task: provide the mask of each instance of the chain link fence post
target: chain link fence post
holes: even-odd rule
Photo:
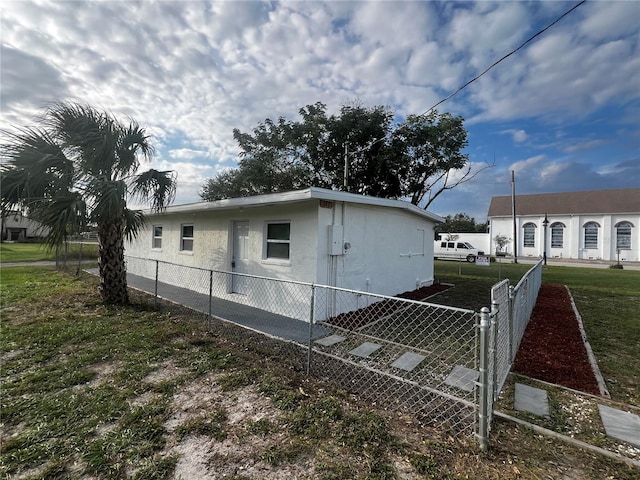
[[[310,310],[309,317],[309,327],[308,344],[307,361],[306,372],[309,376],[311,366],[312,354],[312,344],[313,330],[314,316],[315,294],[315,286],[313,283],[311,286]]]
[[[515,318],[514,309],[514,305],[515,289],[513,285],[509,285],[508,290],[508,299],[509,297],[508,305],[508,309],[509,319],[508,323],[509,327],[509,363],[512,363],[514,359],[513,345],[514,325]]]
[[[479,422],[478,430],[478,434],[481,450],[485,453],[488,449],[489,421],[489,395],[492,395],[489,380],[489,347],[490,341],[489,337],[490,319],[490,310],[486,307],[482,307],[480,314],[480,322],[479,326],[480,332],[480,364],[479,371],[480,375],[479,384],[479,414],[478,418]]]
[[[209,272],[209,279],[208,312],[208,329],[211,330],[212,324],[212,310],[213,288],[213,272],[211,269]]]
[[[492,367],[493,373],[491,380],[492,384],[492,393],[493,399],[492,404],[497,399],[498,393],[498,342],[498,331],[497,316],[499,312],[499,306],[498,302],[494,300],[491,306],[491,345],[493,368]]]
[[[154,308],[158,308],[158,287],[159,267],[159,261],[155,259],[155,270],[154,291]]]

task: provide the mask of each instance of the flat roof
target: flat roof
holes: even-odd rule
[[[302,202],[316,199],[334,202],[340,202],[400,209],[438,223],[445,222],[442,217],[422,209],[406,201],[373,197],[369,196],[314,187],[292,191],[226,199],[169,206],[161,212],[144,211],[148,215],[154,215],[201,212],[242,208],[247,208],[294,203]]]

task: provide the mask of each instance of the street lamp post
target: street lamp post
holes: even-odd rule
[[[544,247],[543,248],[543,259],[544,265],[547,265],[547,229],[549,222],[547,215],[547,213],[545,213],[545,217],[542,223],[543,223],[544,231],[543,236],[544,234],[543,243]]]

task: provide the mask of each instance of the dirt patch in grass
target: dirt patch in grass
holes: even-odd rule
[[[596,395],[600,394],[599,387],[589,360],[567,290],[563,285],[543,284],[538,295],[537,301],[514,363],[514,371],[530,377]]]
[[[143,380],[144,383],[152,384],[156,385],[164,382],[172,380],[183,375],[187,373],[186,369],[175,366],[172,362],[166,362],[161,365],[155,370],[147,375]]]

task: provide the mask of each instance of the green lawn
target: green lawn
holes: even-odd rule
[[[613,399],[640,406],[640,319],[640,271],[556,266],[543,266],[543,283],[568,285],[583,320],[588,339],[592,347]],[[435,277],[437,281],[462,284],[464,288],[451,288],[438,297],[438,302],[475,309],[490,305],[489,288],[501,278],[509,278],[514,285],[532,265],[516,264],[492,264],[488,267],[467,264],[459,265],[455,262],[435,261]],[[462,275],[458,275],[458,268],[462,269]]]
[[[19,262],[48,261],[56,261],[56,250],[49,248],[46,244],[38,243],[3,243],[0,243],[0,263]],[[98,245],[85,243],[82,246],[82,254],[83,258],[97,258],[98,252]],[[80,244],[74,243],[69,243],[66,250],[67,258],[78,258],[80,251]],[[63,247],[60,254],[64,254],[65,250]]]
[[[492,432],[492,446],[489,454],[482,454],[472,438],[457,439],[448,432],[423,425],[414,417],[365,402],[356,396],[309,376],[281,359],[275,350],[295,347],[216,321],[209,332],[201,316],[167,303],[155,309],[151,298],[133,290],[131,307],[109,307],[100,303],[95,276],[75,277],[48,267],[3,268],[0,277],[2,328],[0,332],[0,362],[2,369],[0,472],[1,478],[50,479],[68,478],[143,479],[191,478],[195,471],[232,479],[265,478],[338,479],[453,478],[504,479],[563,478],[569,470],[575,478],[593,479],[612,478],[624,480],[637,478],[630,468],[511,424],[495,422]]]

